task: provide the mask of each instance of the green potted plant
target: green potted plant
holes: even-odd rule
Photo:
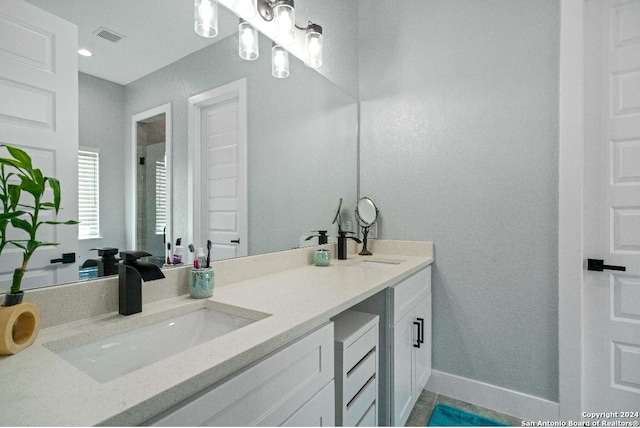
[[[0,215],[0,254],[7,244],[12,244],[22,250],[23,256],[21,265],[14,270],[10,292],[6,294],[4,306],[10,306],[21,302],[23,294],[21,290],[21,283],[31,257],[38,248],[45,246],[54,246],[59,244],[53,242],[39,241],[37,237],[38,230],[44,225],[70,224],[78,224],[75,220],[64,221],[50,220],[44,221],[40,219],[43,212],[52,211],[57,215],[60,209],[61,193],[59,181],[55,178],[44,176],[41,170],[33,166],[31,157],[23,150],[13,146],[2,144],[0,148],[6,148],[11,157],[0,157],[0,201],[2,205],[3,211]],[[13,228],[22,232],[27,237],[22,239],[10,238],[7,234],[9,224]],[[45,195],[47,188],[52,191],[51,200],[46,200]]]

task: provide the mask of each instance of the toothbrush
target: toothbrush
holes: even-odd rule
[[[209,240],[207,240],[207,255],[206,264],[206,268],[210,268],[210,252],[212,245],[211,241]]]

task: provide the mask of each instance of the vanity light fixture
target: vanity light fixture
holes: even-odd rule
[[[218,7],[217,0],[195,0],[194,8],[195,22],[194,26],[196,33],[204,37],[209,38],[215,37],[218,33]]]
[[[289,55],[288,51],[281,46],[273,42],[272,47],[272,75],[277,78],[285,78],[289,76]]]
[[[240,17],[247,19],[253,18],[257,12],[257,0],[235,0],[233,5],[233,9],[234,13]]]
[[[270,21],[274,20],[276,24],[276,39],[281,46],[291,46],[295,40],[295,28],[296,30],[295,17],[294,0],[257,0],[257,9],[261,17],[266,21]]]
[[[295,40],[295,17],[294,0],[276,0],[274,8],[274,19],[276,23],[278,32],[277,39],[281,46],[292,46]]]
[[[309,23],[306,29],[305,40],[305,57],[304,64],[312,68],[319,68],[322,64],[322,48],[323,44],[322,27],[319,25],[309,22]]]
[[[249,60],[254,60],[258,58],[259,54],[259,46],[258,31],[249,23],[241,18],[238,27],[239,35],[239,55],[242,59]]]

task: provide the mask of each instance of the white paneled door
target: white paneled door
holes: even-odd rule
[[[623,419],[622,411],[640,412],[640,1],[635,0],[586,1],[585,112],[585,177],[585,257],[602,260],[607,267],[601,271],[586,270],[584,277],[583,304],[583,372],[584,393],[583,412],[619,412],[618,418]],[[630,421],[639,420],[636,416],[626,420]]]
[[[247,148],[246,83],[243,79],[190,98],[191,108],[190,116],[192,132],[190,143],[193,160],[194,187],[192,204],[194,216],[193,237],[195,246],[203,246],[209,239],[212,243],[211,260],[219,260],[248,255],[248,240],[247,219],[248,215],[247,184]]]
[[[77,33],[76,26],[20,0],[1,0],[0,5],[0,142],[21,147],[31,155],[35,166],[39,167],[45,175],[58,178],[61,184],[62,203],[58,220],[77,219],[78,105]],[[78,245],[77,226],[64,225],[60,226],[43,225],[38,232],[38,240],[60,243],[55,247],[40,247],[33,255],[22,283],[24,288],[78,280],[77,263],[59,264],[50,261],[62,258],[62,253],[76,253]],[[21,265],[22,255],[20,249],[6,247],[0,260],[0,289],[10,285],[13,269]],[[51,215],[42,220],[53,220]]]

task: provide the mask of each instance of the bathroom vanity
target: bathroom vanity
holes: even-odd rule
[[[380,316],[378,424],[403,424],[430,374],[431,304],[430,282],[433,245],[427,242],[371,241],[372,256],[350,255],[348,260],[333,260],[327,268],[312,265],[313,247],[213,263],[217,284],[211,299],[194,300],[186,296],[188,267],[166,272],[167,278],[143,285],[143,312],[126,317],[117,314],[117,278],[31,291],[24,297],[41,305],[45,326],[34,345],[18,354],[0,358],[0,410],[3,425],[255,425],[333,425],[335,415],[334,334],[332,318],[353,307]],[[153,351],[139,349],[119,360],[110,360],[104,367],[122,366],[122,370],[96,375],[68,357],[69,352],[84,359],[85,348],[100,343],[107,359],[109,346],[102,342],[118,334],[128,337],[142,329],[153,330],[158,323],[174,322],[194,313],[217,313],[214,323],[232,326],[216,337],[178,345],[178,339],[156,344]],[[88,296],[77,310],[80,318],[58,317],[53,311],[74,311],[74,307],[54,305],[58,296],[85,292]],[[156,354],[157,348],[172,348],[158,360],[146,360],[129,367],[136,354]],[[112,309],[97,302],[115,300]],[[156,287],[157,296],[150,298],[151,287]],[[140,337],[152,337],[149,331]]]

